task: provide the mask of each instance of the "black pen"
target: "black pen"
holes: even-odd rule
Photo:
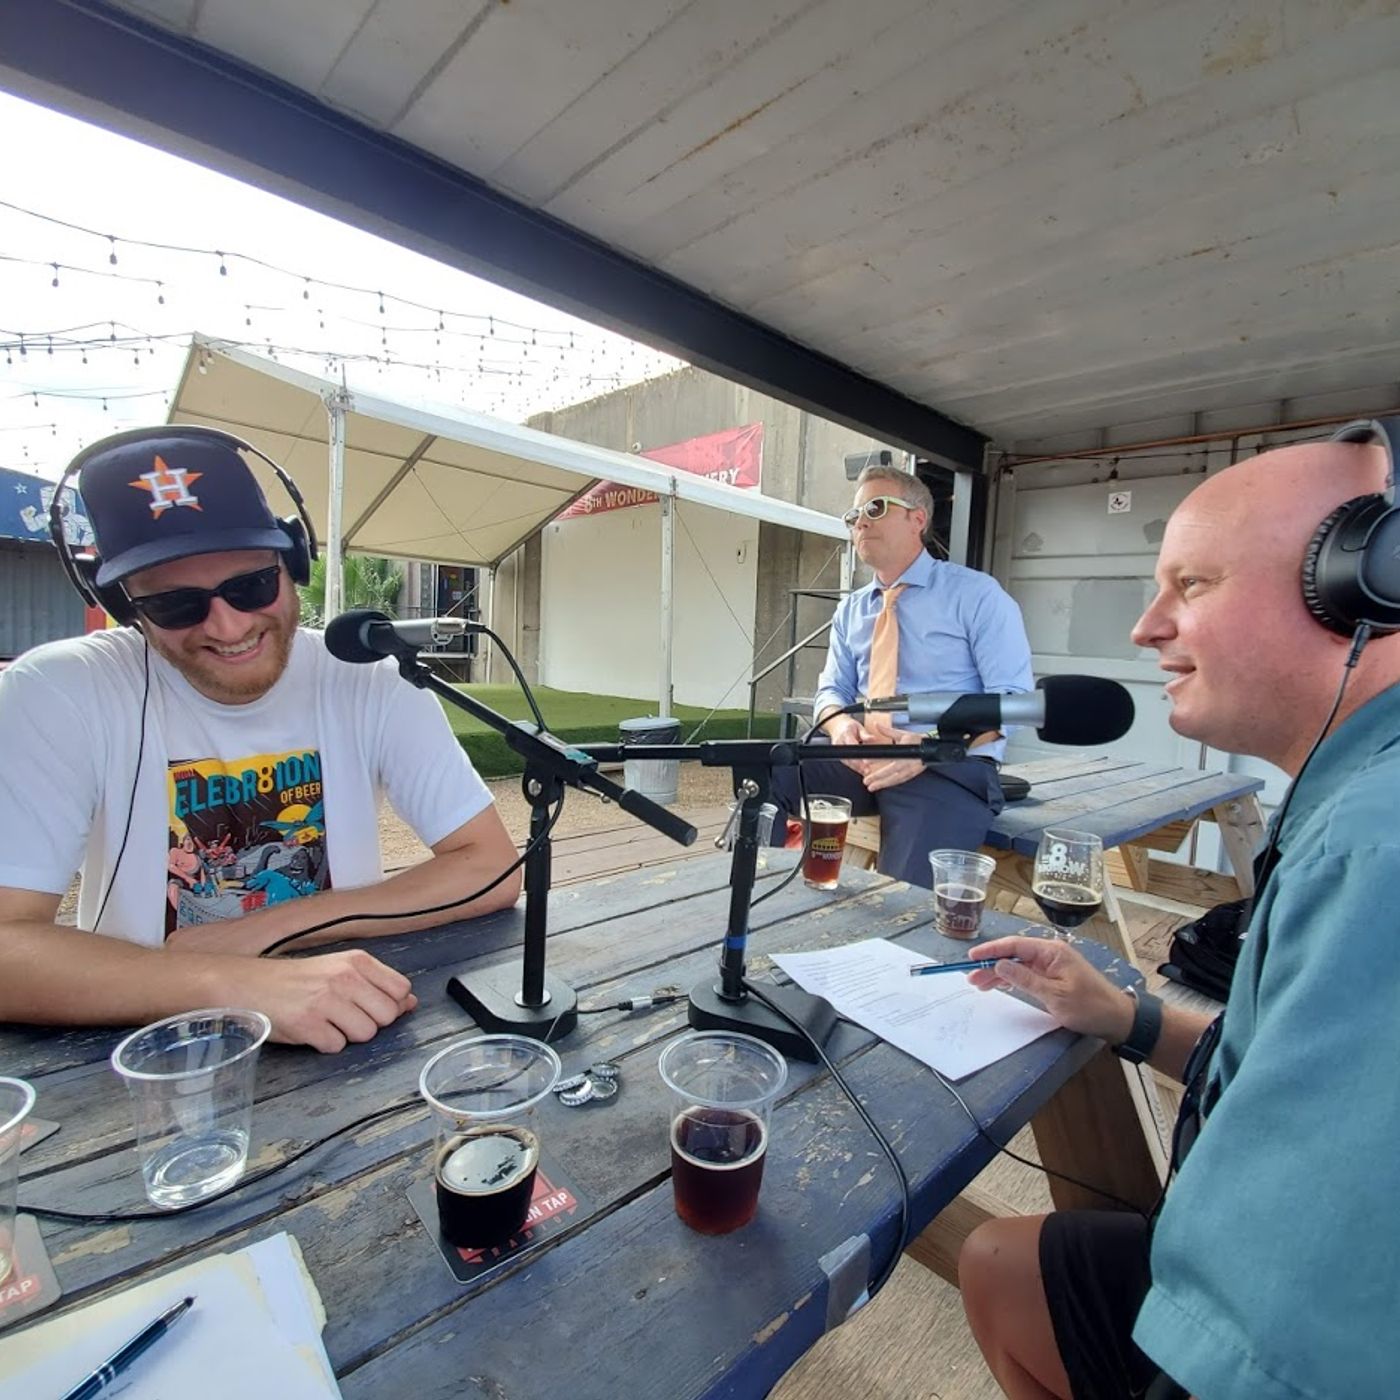
[[[187,1311],[195,1301],[194,1296],[188,1296],[164,1312],[110,1357],[98,1368],[63,1396],[61,1400],[89,1400],[96,1396],[162,1337]]]
[[[994,966],[1001,961],[1020,963],[1022,959],[1014,957],[993,958],[945,963],[933,963],[914,965],[909,968],[909,976],[921,976],[938,973],[958,971],[966,972]]]

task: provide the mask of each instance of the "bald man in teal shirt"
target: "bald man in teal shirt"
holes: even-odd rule
[[[1171,517],[1157,567],[1158,592],[1134,630],[1134,640],[1159,652],[1176,732],[1227,751],[1260,755],[1297,780],[1277,834],[1277,858],[1261,887],[1221,1022],[1124,996],[1066,943],[1012,937],[983,947],[984,956],[1024,959],[972,975],[978,986],[1013,985],[1033,994],[1066,1026],[1101,1038],[1191,1082],[1185,1140],[1193,1138],[1154,1227],[1127,1213],[1068,1212],[990,1222],[969,1236],[958,1265],[967,1314],[994,1376],[1015,1400],[1188,1393],[1206,1400],[1286,1400],[1390,1396],[1400,1388],[1400,1254],[1392,1235],[1400,1194],[1400,698],[1400,634],[1375,633],[1356,651],[1354,639],[1328,629],[1311,613],[1300,582],[1305,554],[1316,526],[1346,500],[1382,489],[1389,463],[1381,446],[1332,441],[1267,452],[1206,480]]]

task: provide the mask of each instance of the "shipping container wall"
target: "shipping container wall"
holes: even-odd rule
[[[83,604],[66,580],[55,550],[50,545],[0,541],[0,659],[11,659],[31,647],[58,638],[80,635],[83,631]]]

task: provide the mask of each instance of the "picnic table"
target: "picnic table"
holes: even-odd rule
[[[796,1063],[775,1118],[758,1217],[749,1227],[719,1239],[692,1234],[675,1216],[670,1189],[666,1093],[655,1069],[659,1051],[685,1024],[684,1001],[648,1014],[589,1014],[559,1047],[566,1074],[605,1057],[622,1065],[621,1093],[607,1103],[572,1109],[549,1097],[537,1123],[546,1154],[568,1174],[579,1204],[563,1230],[472,1287],[454,1279],[405,1193],[430,1175],[431,1126],[418,1108],[345,1134],[279,1174],[187,1214],[137,1223],[41,1226],[64,1293],[61,1309],[199,1258],[289,1230],[300,1243],[327,1310],[326,1347],[347,1400],[476,1396],[505,1400],[761,1395],[828,1329],[838,1324],[895,1246],[899,1192],[885,1158],[822,1067]],[[326,1057],[302,1048],[265,1047],[258,1070],[250,1168],[261,1169],[358,1117],[414,1093],[420,1067],[441,1045],[474,1029],[444,988],[449,971],[518,961],[525,918],[519,907],[472,923],[375,941],[375,952],[411,977],[422,1004],[369,1043]],[[550,905],[549,965],[596,1008],[668,983],[683,988],[714,972],[728,904],[729,859],[715,855],[554,889]],[[1060,1029],[963,1081],[959,1087],[981,1124],[1003,1142],[1029,1120],[1045,1163],[1145,1207],[1158,1187],[1113,1057],[1096,1042]],[[35,1084],[39,1113],[63,1126],[21,1158],[20,1205],[99,1213],[143,1209],[129,1107],[107,1063],[117,1030],[0,1027],[0,1065]],[[979,1217],[964,1204],[945,1210],[995,1152],[928,1068],[843,1021],[827,1047],[896,1147],[910,1179],[915,1256],[951,1274],[958,1239]],[[750,972],[763,974],[766,954],[885,936],[939,957],[967,953],[932,932],[928,892],[851,870],[836,893],[816,893],[797,881],[754,911]],[[1105,1204],[1094,1192],[1052,1181],[1057,1205]],[[1136,979],[1129,965],[1098,948],[1095,959],[1124,986]],[[770,888],[793,857],[774,851],[758,889]],[[986,933],[1016,932],[1023,920],[990,913]]]
[[[1241,895],[1253,893],[1252,857],[1261,843],[1264,827],[1257,796],[1263,780],[1233,773],[1207,771],[1085,754],[1004,765],[1003,777],[1022,777],[1032,786],[1027,798],[1008,803],[989,828],[982,849],[998,863],[989,888],[989,904],[1010,909],[1023,895],[1029,898],[1035,853],[1044,830],[1065,828],[1099,835],[1106,852],[1118,851],[1131,889],[1146,891],[1150,851],[1176,851],[1197,820],[1206,817],[1217,822]],[[1084,927],[1124,956],[1134,957],[1131,939],[1111,881],[1105,880],[1103,915]],[[854,818],[848,840],[856,861],[872,861],[879,846],[878,817]]]

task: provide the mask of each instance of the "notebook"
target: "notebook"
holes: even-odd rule
[[[294,1236],[281,1233],[236,1252],[216,1255],[107,1297],[0,1340],[0,1400],[26,1400],[64,1394],[168,1307],[190,1294],[197,1300],[188,1313],[103,1394],[128,1400],[247,1400],[251,1396],[275,1396],[279,1400],[338,1400],[340,1393],[320,1336],[326,1316]]]

